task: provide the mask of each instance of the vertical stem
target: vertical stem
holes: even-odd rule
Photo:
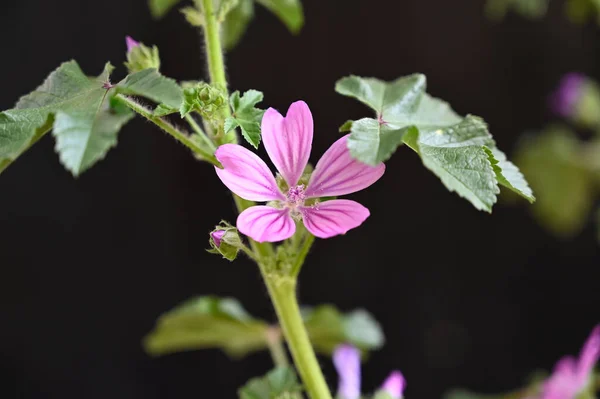
[[[296,296],[296,278],[285,278],[271,276],[264,270],[264,266],[260,267],[271,298],[288,344],[296,367],[304,384],[309,397],[313,399],[328,399],[332,398],[313,349],[301,315]]]

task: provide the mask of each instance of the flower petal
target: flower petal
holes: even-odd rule
[[[315,236],[321,238],[328,238],[340,234],[344,234],[349,230],[362,224],[370,214],[369,210],[357,202],[343,199],[327,201],[311,207],[300,207],[302,214],[305,227]]]
[[[277,184],[273,175],[264,161],[263,161],[255,154],[240,145],[234,144],[224,144],[216,150],[215,155],[219,162],[223,165],[223,169],[215,167],[216,173],[223,183],[233,192],[246,200],[259,201],[284,200],[285,198],[278,188]]]
[[[285,118],[274,109],[270,107],[263,116],[261,127],[263,143],[270,158],[290,187],[296,186],[308,162],[312,146],[313,132],[313,121],[311,112],[306,103],[302,101],[297,101],[290,105]]]
[[[342,399],[356,399],[360,398],[361,392],[361,388],[360,351],[355,347],[348,345],[341,345],[336,348],[333,354],[333,362],[339,377],[338,388],[338,397]]]
[[[593,370],[595,365],[598,361],[600,356],[600,324],[593,329],[593,330],[589,337],[582,348],[577,367],[578,378],[581,384],[585,385]]]
[[[309,198],[343,195],[359,191],[375,183],[383,174],[386,166],[382,163],[376,166],[370,166],[352,158],[346,144],[348,136],[348,134],[335,142],[324,154],[318,162],[312,175],[307,187],[306,194]]]
[[[275,242],[284,240],[290,237],[295,233],[296,227],[294,221],[289,214],[289,209],[279,209],[268,206],[254,206],[247,209],[240,214],[237,219],[237,227],[239,231],[255,240],[259,242]]]
[[[400,371],[393,371],[384,382],[381,388],[381,390],[385,391],[391,398],[396,399],[401,399],[406,385],[406,381],[404,377]]]

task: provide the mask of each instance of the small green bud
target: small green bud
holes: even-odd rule
[[[210,233],[210,237],[209,241],[211,249],[207,251],[211,253],[220,254],[226,259],[232,261],[236,258],[239,251],[243,246],[243,244],[236,228],[230,225],[229,223],[222,221],[220,225],[216,226],[214,230]]]
[[[154,46],[151,48],[134,40],[130,36],[126,37],[127,51],[127,61],[125,65],[130,73],[134,73],[151,68],[160,69],[160,60],[158,48]]]
[[[184,100],[181,106],[180,111],[182,117],[191,112],[196,111],[200,113],[202,117],[210,121],[218,118],[221,111],[226,104],[225,96],[221,90],[204,82],[200,82],[194,86],[189,86],[184,89]]]

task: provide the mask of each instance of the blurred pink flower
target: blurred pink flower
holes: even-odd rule
[[[588,78],[580,73],[572,72],[563,76],[556,91],[550,96],[550,106],[553,112],[564,117],[571,117],[575,113],[577,104],[581,97]]]
[[[594,367],[600,356],[600,324],[594,328],[594,329],[584,345],[578,359],[570,356],[565,357],[556,364],[553,374],[543,383],[541,395],[538,399],[574,399],[583,391],[587,388]]]
[[[217,175],[232,192],[247,200],[264,202],[271,201],[271,206],[260,205],[251,207],[242,212],[237,219],[237,226],[240,232],[259,242],[273,242],[285,240],[296,232],[295,220],[303,220],[305,227],[314,235],[320,238],[327,238],[344,233],[362,224],[369,215],[368,209],[355,201],[340,199],[305,204],[305,200],[349,194],[369,187],[383,175],[386,166],[382,163],[374,167],[362,163],[352,158],[346,144],[348,136],[341,137],[327,150],[318,162],[307,185],[298,184],[310,157],[313,137],[313,121],[311,112],[305,102],[299,101],[291,104],[285,117],[271,107],[264,114],[261,127],[264,146],[270,158],[289,187],[286,193],[281,192],[269,167],[255,154],[238,144],[226,144],[219,147],[215,154],[224,169],[216,168]]]
[[[333,357],[333,362],[339,377],[337,397],[340,399],[359,399],[361,396],[361,380],[360,357],[360,351],[356,348],[350,345],[345,344],[339,346],[334,350]],[[384,382],[379,390],[384,392],[393,399],[401,399],[406,385],[406,382],[402,374],[398,371],[393,371]]]

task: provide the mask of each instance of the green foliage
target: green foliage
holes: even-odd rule
[[[160,18],[167,14],[174,6],[178,4],[182,0],[149,0],[148,2],[151,13],[154,18]]]
[[[378,322],[366,311],[361,309],[353,311],[347,314],[342,313],[332,305],[322,305],[313,309],[307,308],[303,313],[306,327],[315,350],[326,355],[330,355],[337,346],[344,343],[349,343],[364,351],[379,349],[383,346],[385,339],[381,328]]]
[[[221,221],[220,225],[216,226],[214,230],[210,234],[209,245],[210,243],[211,248],[208,252],[216,254],[221,254],[226,259],[230,261],[235,260],[239,251],[243,246],[242,242],[237,229],[233,226],[225,221]],[[217,240],[215,240],[215,234],[223,235]]]
[[[347,122],[339,129],[351,131],[347,145],[353,157],[372,166],[388,159],[402,143],[406,144],[420,155],[424,165],[439,177],[447,188],[468,200],[478,209],[490,212],[498,194],[500,184],[516,192],[531,202],[535,200],[525,180],[516,167],[506,159],[505,155],[497,149],[485,123],[481,118],[473,116],[462,117],[454,112],[447,103],[425,93],[426,79],[422,74],[413,74],[388,83],[377,79],[352,76],[338,80],[335,91],[343,95],[355,98],[376,111],[376,118],[365,118],[352,122]]]
[[[2,170],[54,126],[54,134],[57,140],[56,149],[64,166],[77,176],[104,157],[109,149],[116,144],[116,137],[120,127],[132,117],[132,113],[127,109],[115,107],[111,102],[114,90],[110,90],[108,81],[112,66],[107,63],[102,74],[95,78],[87,77],[74,60],[63,64],[48,76],[44,83],[31,93],[21,98],[14,109],[0,113],[0,171]]]
[[[600,25],[600,0],[567,0],[565,4],[566,13],[570,20],[574,23],[582,24],[590,20],[595,18]]]
[[[239,389],[238,394],[240,399],[290,399],[301,398],[300,393],[302,389],[295,372],[291,367],[279,367],[272,370],[263,377],[253,378],[241,388]]]
[[[232,93],[230,97],[230,105],[232,109],[232,116],[227,118],[225,122],[225,134],[239,126],[246,141],[251,144],[254,148],[258,148],[261,138],[261,123],[263,115],[265,111],[261,109],[256,108],[255,105],[263,100],[263,93],[256,90],[248,90],[240,97],[239,90]]]
[[[298,33],[301,29],[304,23],[304,16],[301,0],[255,0],[268,9],[278,17],[287,27],[294,34]]]
[[[142,71],[146,69],[153,68],[159,71],[161,62],[160,61],[158,46],[149,47],[140,42],[138,45],[133,47],[130,51],[127,52],[127,62],[124,63],[130,74]]]
[[[499,20],[503,18],[508,11],[513,11],[526,18],[535,19],[543,17],[546,15],[548,8],[549,0],[487,0],[485,10],[487,16],[492,19]]]
[[[240,0],[237,5],[227,15],[222,25],[221,34],[221,38],[223,46],[226,50],[232,49],[239,41],[241,39],[254,15],[254,5],[253,0]]]
[[[214,87],[209,84],[204,82],[200,82],[196,86],[187,88],[183,91],[183,101],[180,107],[180,114],[183,117],[193,111],[197,112],[209,121],[219,118],[219,114],[226,105],[226,99],[222,91],[218,88]]]
[[[166,115],[168,110],[179,109],[182,104],[183,98],[183,91],[177,82],[160,74],[156,69],[151,68],[129,75],[117,85],[118,91],[124,94],[139,96],[144,97],[153,101],[159,105],[155,113]]]
[[[251,352],[267,348],[266,335],[268,326],[265,322],[254,319],[247,313],[239,302],[231,298],[221,298],[207,296],[191,299],[161,316],[158,320],[154,329],[144,339],[144,346],[147,352],[152,355],[162,355],[176,352],[209,348],[220,348],[231,356],[240,357]]]
[[[543,226],[558,236],[565,237],[570,237],[578,234],[585,225],[591,214],[597,193],[597,177],[594,173],[593,161],[598,154],[590,153],[586,151],[589,147],[579,140],[571,130],[561,127],[551,127],[538,135],[525,137],[520,143],[516,155],[517,162],[538,194],[539,199],[532,209],[534,215]]]

